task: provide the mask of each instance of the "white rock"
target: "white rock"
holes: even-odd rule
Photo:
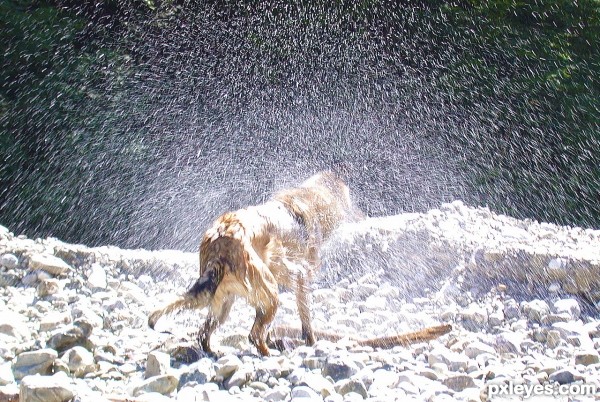
[[[3,254],[0,258],[0,266],[2,266],[6,268],[7,269],[13,269],[17,268],[19,264],[19,260],[18,259],[15,255],[10,253],[5,253],[7,254]]]
[[[220,358],[216,363],[217,367],[216,372],[217,376],[219,376],[223,378],[227,378],[240,368],[243,364],[241,360],[237,356],[233,355],[227,355]]]
[[[87,278],[87,286],[91,289],[107,289],[107,275],[104,267],[99,264],[95,263],[91,265],[90,272]]]
[[[305,398],[309,400],[315,400],[313,401],[322,400],[322,397],[318,395],[315,391],[310,388],[306,386],[298,386],[294,388],[293,388],[291,392],[291,396],[293,399],[296,398]]]
[[[42,317],[40,323],[40,331],[52,331],[56,329],[62,325],[68,324],[72,322],[72,318],[69,312],[53,312]]]
[[[307,386],[319,394],[323,397],[325,397],[335,393],[334,384],[333,384],[321,375],[310,372],[305,374],[299,384]]]
[[[38,297],[42,298],[48,296],[53,295],[61,291],[62,286],[58,280],[52,278],[50,279],[44,279],[39,282],[37,288],[37,293]]]
[[[557,314],[566,313],[570,315],[571,319],[575,320],[579,319],[581,313],[581,309],[577,300],[572,298],[568,299],[563,299],[559,300],[554,303],[554,308]]]
[[[228,390],[233,387],[241,387],[249,382],[253,378],[254,368],[252,364],[244,364],[235,371],[225,382],[225,386]]]
[[[29,375],[23,378],[20,384],[19,402],[66,402],[74,398],[73,387],[65,373],[60,372],[51,376]]]
[[[154,351],[149,353],[147,358],[145,374],[145,378],[149,378],[155,376],[167,374],[170,368],[170,355],[166,353],[159,351]]]
[[[449,370],[453,371],[466,370],[468,364],[469,358],[466,356],[452,351],[445,347],[441,346],[437,346],[430,352],[427,358],[430,366],[432,366],[437,363],[443,363],[447,365]]]
[[[0,314],[0,334],[5,334],[12,337],[21,342],[25,340],[30,338],[31,331],[27,325],[25,320],[26,318],[22,314],[18,314],[10,311],[2,311]]]
[[[132,392],[131,392],[133,396],[138,396],[144,393],[155,392],[165,395],[167,395],[174,391],[178,387],[179,379],[175,376],[171,374],[166,374],[168,375],[163,375],[152,377],[133,387]]]
[[[494,346],[495,350],[499,353],[511,353],[520,354],[522,351],[522,344],[524,339],[524,335],[520,333],[504,332],[506,333],[501,333],[496,336]]]
[[[11,384],[0,386],[0,401],[12,402],[16,402],[19,401],[19,388],[16,383],[11,383]]]
[[[87,374],[95,371],[97,367],[95,363],[93,354],[81,346],[75,346],[64,353],[61,359],[67,366],[74,377],[81,378]]]
[[[16,379],[19,380],[27,376],[37,374],[45,375],[49,373],[55,360],[58,356],[58,353],[52,349],[41,349],[36,351],[24,352],[18,355],[13,366],[13,372]]]
[[[542,300],[536,299],[529,302],[524,302],[522,305],[522,311],[527,317],[530,321],[539,322],[541,321],[542,317],[550,313],[550,308],[546,302]]]
[[[265,392],[264,396],[263,396],[265,401],[282,401],[286,400],[291,391],[289,387],[283,386],[277,386]]]
[[[35,254],[29,257],[29,265],[30,269],[37,269],[45,271],[53,275],[60,275],[65,274],[71,270],[71,268],[66,262],[59,258],[55,256],[47,254]]]
[[[465,348],[464,354],[468,357],[472,359],[483,353],[495,354],[495,351],[493,347],[478,341],[469,343]]]
[[[2,386],[13,383],[15,382],[15,378],[13,372],[12,373],[11,363],[9,362],[3,362],[5,363],[0,363],[0,386]]]

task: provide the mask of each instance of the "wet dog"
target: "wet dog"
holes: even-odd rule
[[[282,190],[266,203],[222,214],[204,235],[200,247],[200,263],[199,278],[188,291],[172,303],[150,314],[148,322],[152,329],[162,316],[183,309],[197,309],[208,308],[208,316],[200,334],[200,344],[205,352],[210,352],[210,338],[217,326],[225,321],[236,298],[244,298],[257,312],[249,337],[261,355],[269,355],[267,340],[269,327],[275,316],[278,306],[279,286],[294,289],[301,323],[301,337],[309,346],[315,342],[315,334],[312,328],[308,301],[309,283],[320,264],[319,251],[322,245],[342,223],[360,219],[364,216],[352,203],[348,186],[334,173],[327,171],[312,176],[298,187]],[[362,341],[366,345],[387,347],[406,344],[408,340],[418,341],[432,339],[449,331],[449,325],[422,330],[416,333]]]

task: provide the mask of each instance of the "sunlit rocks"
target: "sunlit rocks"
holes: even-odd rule
[[[60,275],[65,274],[71,270],[71,268],[66,262],[59,258],[55,256],[48,254],[34,254],[29,257],[29,265],[30,269],[38,269],[43,270],[53,275]]]
[[[42,298],[44,297],[53,295],[59,292],[61,287],[61,283],[55,279],[44,279],[39,282],[37,288],[37,293],[38,297]]]
[[[553,305],[555,310],[557,314],[566,313],[570,318],[575,320],[579,318],[581,313],[581,309],[579,303],[576,299],[571,298],[569,299],[561,299],[556,301]]]
[[[50,376],[29,375],[21,380],[19,399],[22,402],[66,402],[70,400],[74,397],[73,387],[65,374],[61,372]]]
[[[142,394],[147,393],[156,392],[165,395],[167,395],[176,390],[179,380],[177,377],[171,374],[161,375],[152,377],[143,381],[139,384],[134,386],[131,393],[134,396],[138,396]]]
[[[536,322],[540,322],[544,316],[550,313],[550,308],[546,302],[542,300],[538,299],[523,303],[521,307],[523,312],[529,320]]]
[[[102,290],[107,288],[107,274],[104,268],[99,264],[94,263],[91,266],[89,273],[87,277],[87,285],[90,289],[95,290]]]
[[[55,349],[41,349],[39,350],[20,353],[17,357],[15,362],[13,365],[13,371],[15,378],[19,380],[28,375],[40,374],[45,375],[50,373],[54,360],[59,356]]]
[[[86,319],[76,319],[74,323],[63,328],[58,329],[52,333],[47,343],[47,346],[58,351],[63,351],[75,346],[82,346],[91,348],[88,339],[92,333],[93,327]]]
[[[13,372],[12,373],[11,363],[9,362],[2,362],[4,363],[0,363],[0,386],[5,386],[3,385],[11,384],[15,382],[15,378]]]
[[[216,363],[217,368],[215,373],[222,378],[226,378],[233,374],[237,370],[243,365],[242,361],[238,357],[234,355],[226,355],[218,360]]]
[[[186,386],[193,386],[208,383],[215,377],[214,362],[206,357],[185,367],[180,370],[181,375],[180,376],[179,388]]]
[[[357,373],[359,368],[350,355],[335,355],[335,354],[328,357],[325,362],[322,371],[323,376],[327,377],[331,377],[334,381],[338,381],[344,378],[348,378]]]
[[[167,374],[170,368],[170,355],[166,353],[158,351],[154,351],[149,353],[147,358],[145,374],[144,373],[145,378],[149,378],[155,376]]]
[[[61,359],[67,366],[71,374],[75,377],[82,377],[89,373],[94,372],[97,368],[95,363],[93,354],[81,346],[76,346],[65,351],[61,358]]]
[[[2,311],[0,314],[0,334],[1,334],[15,338],[15,341],[20,342],[30,337],[30,333],[31,331],[27,325],[26,319],[23,315],[14,313],[9,311]]]
[[[13,254],[9,253],[2,254],[0,258],[0,266],[1,266],[7,269],[13,269],[17,268],[19,264],[19,260],[18,257]]]

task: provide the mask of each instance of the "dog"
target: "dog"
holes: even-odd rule
[[[294,289],[301,323],[301,337],[309,346],[315,343],[315,333],[312,328],[308,301],[309,285],[313,275],[320,265],[319,250],[341,224],[365,218],[362,212],[352,204],[348,186],[334,172],[326,171],[312,176],[298,187],[280,191],[264,204],[249,207],[221,215],[205,233],[201,242],[199,251],[200,261],[199,278],[189,290],[175,301],[150,315],[147,323],[152,329],[161,317],[181,309],[200,309],[208,307],[208,315],[199,336],[200,345],[205,352],[211,353],[210,338],[215,329],[226,320],[236,297],[243,298],[256,310],[256,317],[248,338],[262,356],[270,355],[267,342],[269,327],[275,316],[278,306],[278,286]],[[390,347],[394,344],[403,345],[411,338],[415,341],[431,339],[449,331],[446,325],[398,338],[391,337],[362,341],[366,345]],[[324,334],[329,339],[336,336]]]

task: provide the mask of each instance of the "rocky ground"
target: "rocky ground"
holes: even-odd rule
[[[177,335],[155,332],[146,327],[147,313],[185,289],[197,275],[197,254],[172,251],[123,250],[112,247],[91,248],[63,243],[53,238],[32,240],[0,229],[0,401],[103,401],[156,401],[174,399],[184,401],[270,400],[319,401],[443,401],[520,400],[523,395],[532,400],[600,400],[596,385],[600,386],[600,316],[597,303],[600,298],[600,231],[521,221],[455,202],[424,214],[408,214],[374,219],[343,227],[323,251],[324,264],[311,296],[314,328],[348,336],[337,343],[321,340],[312,347],[303,346],[268,357],[259,357],[246,339],[254,313],[240,300],[229,318],[211,340],[218,357],[202,356],[194,338],[205,313],[186,313],[161,320],[156,329]],[[394,334],[440,323],[452,323],[454,331],[432,342],[381,350],[357,346],[353,339]],[[300,326],[292,294],[283,292],[276,324]]]

